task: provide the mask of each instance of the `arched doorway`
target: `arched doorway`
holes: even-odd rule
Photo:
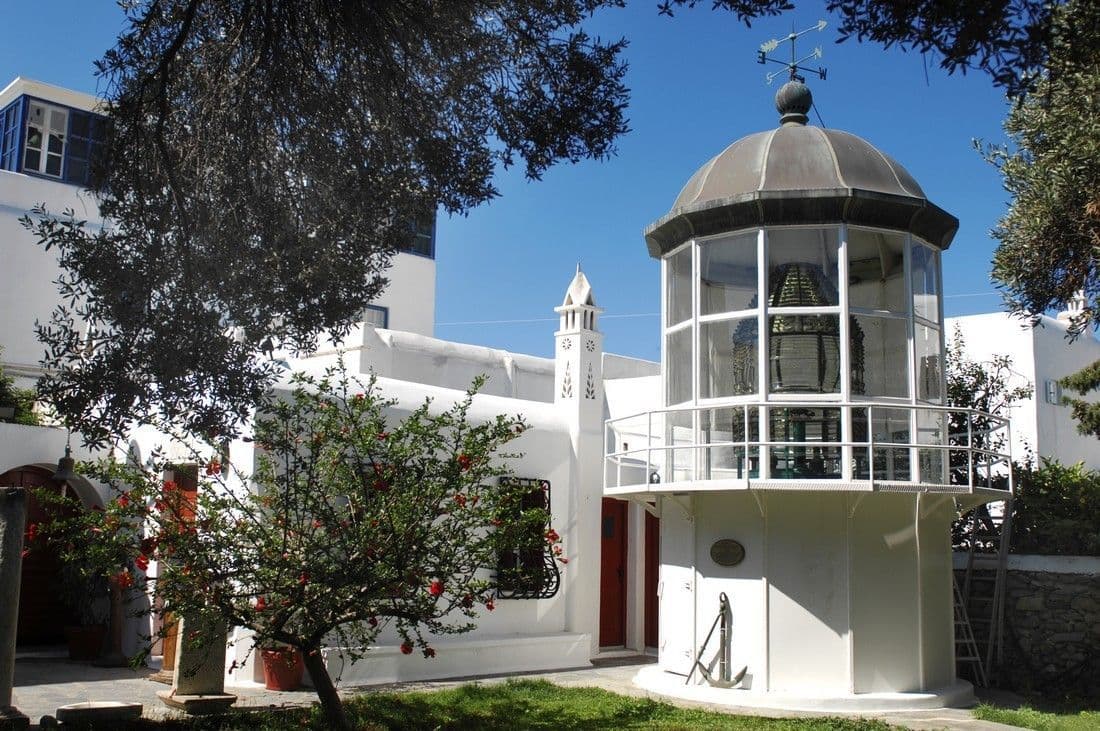
[[[40,544],[23,559],[16,643],[19,647],[60,644],[65,642],[63,627],[74,623],[73,611],[59,598],[59,576],[61,564],[56,552]],[[0,485],[26,488],[26,526],[48,522],[54,515],[52,506],[44,506],[34,496],[34,490],[44,490],[77,496],[85,507],[89,508],[87,490],[77,489],[67,483],[58,483],[52,479],[53,469],[46,465],[26,465],[0,474]]]

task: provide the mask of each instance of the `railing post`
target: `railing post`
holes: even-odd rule
[[[749,414],[750,408],[748,404],[742,405],[743,413],[743,431],[744,451],[743,455],[744,477],[747,488],[751,479],[751,465],[749,448],[751,429],[749,422]]]
[[[647,421],[646,436],[647,440],[646,451],[646,482],[650,482],[653,470],[652,459],[652,442],[653,436],[652,421],[653,411],[651,410],[646,413]]]
[[[875,488],[875,450],[874,409],[873,405],[867,405],[867,439],[868,461],[868,478],[873,491]]]
[[[966,409],[967,423],[967,481],[969,493],[973,494],[974,488],[973,444],[973,439],[972,410]]]

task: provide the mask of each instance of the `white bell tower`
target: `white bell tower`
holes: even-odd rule
[[[597,319],[601,310],[596,307],[591,286],[578,264],[576,273],[568,288],[561,306],[554,309],[560,316],[559,330],[555,333],[555,362],[554,401],[568,430],[573,456],[570,480],[572,487],[566,514],[567,524],[575,526],[567,550],[574,563],[588,567],[600,567],[601,553],[600,523],[603,492],[603,425],[605,413],[602,367],[602,335],[597,329]],[[563,580],[571,584],[566,612],[566,625],[572,631],[590,636],[590,652],[593,657],[599,652],[600,587],[598,571],[576,572],[566,570]]]
[[[595,306],[591,285],[578,264],[576,273],[566,292],[562,305],[554,309],[560,316],[559,328],[555,335],[555,404],[575,403],[580,419],[586,421],[594,414],[601,422],[603,409],[602,360],[602,334],[597,329],[597,319],[602,310]]]

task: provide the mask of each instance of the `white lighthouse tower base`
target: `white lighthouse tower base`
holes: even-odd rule
[[[921,492],[861,492],[835,489],[830,490],[743,490],[697,491],[661,497],[660,663],[639,673],[635,683],[654,694],[723,705],[826,711],[904,710],[973,705],[972,685],[955,677],[949,525],[956,514],[953,495]],[[722,640],[716,624],[722,595],[728,597],[726,677],[735,679],[734,687],[717,687],[709,679],[722,679]],[[733,541],[743,549],[743,557],[731,565],[729,547]]]

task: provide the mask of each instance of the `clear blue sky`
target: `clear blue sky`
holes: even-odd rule
[[[835,24],[819,3],[799,2],[796,11],[744,27],[729,14],[702,8],[681,11],[673,19],[657,16],[655,0],[634,0],[627,9],[604,11],[587,26],[600,36],[629,38],[630,133],[621,139],[614,159],[554,167],[541,181],[528,182],[518,170],[500,172],[497,182],[502,197],[462,218],[440,217],[437,240],[437,337],[541,355],[551,354],[554,312],[579,261],[593,285],[609,351],[651,359],[659,358],[658,265],[647,254],[641,230],[666,212],[683,184],[701,164],[739,137],[777,125],[772,99],[778,84],[764,84],[765,67],[754,62],[759,43],[826,19],[831,26],[800,41],[800,56],[821,44],[828,80],[808,79],[824,125],[858,134],[901,162],[918,180],[931,200],[960,218],[960,230],[944,259],[947,316],[997,310],[1001,301],[988,280],[994,242],[987,234],[1005,210],[1007,199],[998,175],[973,149],[972,140],[1000,141],[1007,102],[982,73],[948,76],[918,54],[850,41],[836,45]],[[87,92],[97,91],[92,63],[114,41],[123,19],[113,0],[44,0],[31,4],[2,0],[9,29],[0,48],[0,85],[19,75]],[[44,47],[42,31],[48,28],[51,42]]]

